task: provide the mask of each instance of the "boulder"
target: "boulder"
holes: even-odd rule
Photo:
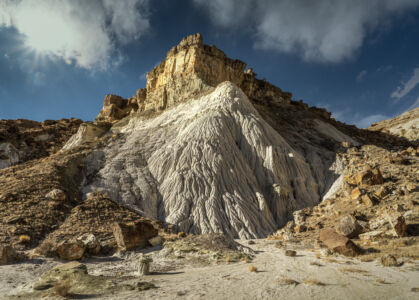
[[[157,229],[155,229],[153,225],[142,221],[134,221],[136,222],[124,223],[114,223],[112,230],[113,230],[113,234],[117,243],[118,249],[123,250],[128,250],[139,247],[145,247],[149,245],[148,240],[157,235],[158,233]]]
[[[44,196],[54,201],[60,202],[64,202],[65,201],[67,197],[65,193],[65,192],[60,189],[53,189],[48,193]]]
[[[378,168],[371,168],[356,174],[350,175],[345,176],[345,180],[348,184],[352,185],[356,185],[362,187],[366,187],[377,184],[382,184],[384,181],[381,172]]]
[[[399,216],[394,218],[389,218],[389,221],[397,237],[402,237],[406,235],[407,228],[407,225],[404,217],[403,216]]]
[[[18,256],[16,251],[13,247],[9,246],[0,246],[0,265],[4,265],[13,263],[17,261]]]
[[[295,257],[296,255],[296,251],[292,250],[286,250],[285,253],[285,255],[291,257]]]
[[[100,253],[101,247],[101,246],[95,235],[91,233],[87,234],[85,234],[77,238],[77,240],[83,243],[87,252],[90,254],[96,255]]]
[[[81,241],[77,240],[66,240],[61,242],[57,245],[56,252],[59,258],[65,260],[78,260],[82,258],[84,254],[86,249],[84,244]]]
[[[38,282],[34,284],[33,290],[44,290],[48,289],[52,287],[56,284],[66,279],[77,280],[84,277],[88,274],[86,265],[78,262],[71,262],[59,265],[44,273],[40,278]]]
[[[163,243],[163,238],[161,236],[157,236],[155,237],[154,237],[148,240],[148,241],[153,247],[162,245]]]
[[[337,231],[341,234],[349,238],[354,238],[358,236],[362,231],[362,227],[354,217],[350,215],[348,215],[341,218],[339,223],[337,227]]]
[[[343,255],[352,257],[361,254],[361,249],[351,240],[345,236],[337,233],[333,229],[327,228],[320,231],[320,240],[332,251],[339,253]]]

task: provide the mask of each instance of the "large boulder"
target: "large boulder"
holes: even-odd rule
[[[361,254],[361,249],[348,238],[346,236],[336,233],[333,229],[327,228],[320,231],[320,240],[332,251],[339,253],[343,255],[352,257]]]
[[[79,279],[86,277],[88,273],[86,265],[78,262],[70,262],[65,264],[59,265],[46,272],[40,277],[39,281],[32,287],[36,290],[45,290],[50,288],[66,279],[74,280],[76,282],[81,280]]]
[[[81,241],[77,240],[66,240],[61,242],[57,245],[56,252],[59,258],[65,260],[78,260],[82,258],[85,252],[86,248],[86,246]]]
[[[337,231],[341,234],[349,238],[354,238],[358,236],[362,231],[362,227],[354,217],[350,215],[348,215],[341,218],[339,223],[337,227]]]
[[[151,224],[146,222],[140,221],[134,221],[136,222],[124,223],[119,223],[117,222],[113,224],[113,234],[117,243],[118,249],[123,250],[128,250],[139,247],[145,247],[149,245],[148,240],[157,235],[159,231]]]

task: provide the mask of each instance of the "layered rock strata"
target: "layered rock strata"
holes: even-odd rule
[[[147,84],[145,89],[139,89],[132,98],[126,99],[113,95],[106,95],[104,102],[104,106],[97,119],[111,121],[119,120],[133,112],[162,110],[183,101],[205,94],[222,82],[229,81],[241,88],[250,99],[261,102],[278,101],[290,102],[291,94],[285,92],[264,80],[259,80],[251,69],[245,70],[246,63],[228,58],[223,52],[214,46],[204,45],[200,33],[186,37],[176,46],[169,50],[165,59],[147,74]]]

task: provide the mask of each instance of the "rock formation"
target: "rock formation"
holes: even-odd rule
[[[139,89],[131,99],[125,99],[111,94],[105,97],[103,108],[97,119],[112,121],[121,119],[133,112],[152,111],[162,110],[176,104],[206,93],[224,81],[229,81],[240,87],[250,99],[264,103],[272,101],[280,101],[290,102],[291,94],[287,93],[263,80],[256,79],[256,74],[250,69],[245,71],[246,65],[243,61],[230,59],[220,50],[214,46],[204,45],[200,33],[186,37],[176,46],[169,50],[165,59],[147,74],[147,84],[145,89]]]
[[[343,193],[341,188],[351,186],[347,181],[353,179],[355,184],[350,188],[353,200],[376,205],[376,194],[387,194],[378,188],[388,181],[388,171],[375,172],[375,165],[351,169],[363,144],[371,144],[380,149],[405,147],[405,154],[389,153],[389,161],[398,166],[413,163],[409,158],[417,147],[410,141],[379,131],[362,130],[335,121],[326,110],[309,106],[301,101],[291,100],[291,95],[263,80],[257,79],[256,74],[241,61],[230,59],[216,47],[203,44],[201,35],[197,34],[184,39],[169,51],[165,59],[147,75],[147,86],[128,99],[113,95],[106,95],[103,108],[95,121],[81,124],[78,120],[47,121],[19,127],[19,135],[9,121],[2,122],[1,138],[8,144],[2,148],[3,168],[0,172],[1,229],[0,244],[14,246],[19,250],[40,246],[39,250],[56,253],[58,244],[82,241],[82,236],[93,236],[98,242],[91,251],[111,252],[116,249],[116,240],[112,233],[112,224],[148,220],[160,233],[169,232],[168,225],[186,233],[225,233],[231,237],[250,238],[267,236],[292,219],[294,210],[306,209],[295,226],[287,226],[287,239],[297,234],[309,234],[318,229],[312,222],[312,210],[321,200],[333,199]],[[29,145],[39,145],[35,152],[18,150],[23,142]],[[411,182],[404,187],[410,195],[416,191]],[[357,230],[365,224],[356,218]],[[37,133],[32,141],[25,132]],[[21,120],[15,124],[27,124]],[[42,135],[45,130],[51,135]]]
[[[168,52],[165,60],[147,74],[147,84],[145,89],[140,89],[134,97],[125,99],[112,95],[106,96],[104,106],[95,123],[115,122],[108,135],[110,141],[95,150],[86,162],[87,181],[83,190],[85,194],[95,190],[106,192],[112,199],[137,210],[140,214],[176,224],[181,231],[196,233],[223,232],[236,237],[248,238],[265,236],[287,221],[294,210],[318,203],[323,195],[339,175],[339,162],[335,162],[335,152],[343,142],[358,146],[357,138],[347,136],[354,131],[344,127],[345,133],[333,123],[328,112],[322,109],[310,108],[304,103],[291,100],[291,95],[270,84],[265,80],[259,80],[251,68],[245,71],[246,63],[229,58],[216,47],[203,44],[201,34],[185,38]],[[67,143],[66,150],[86,142],[80,129],[78,134]]]

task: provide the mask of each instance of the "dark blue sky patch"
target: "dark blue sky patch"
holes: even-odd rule
[[[89,6],[84,6],[83,1],[63,1],[66,5],[62,7],[49,0],[39,1],[38,7],[32,7],[36,2],[25,0],[14,11],[3,7],[6,16],[13,20],[13,25],[0,14],[0,118],[9,119],[24,118],[38,120],[74,117],[92,121],[101,109],[104,96],[111,93],[127,97],[134,95],[137,89],[145,86],[145,74],[162,60],[170,48],[178,43],[182,37],[199,32],[203,34],[205,44],[214,44],[230,57],[242,60],[257,73],[259,78],[265,78],[282,89],[293,93],[294,100],[302,99],[310,105],[326,107],[338,120],[364,126],[383,118],[392,117],[419,105],[419,1],[409,1],[370,16],[368,11],[352,16],[365,23],[364,28],[349,24],[347,29],[342,28],[345,19],[338,19],[341,7],[321,9],[315,4],[311,9],[313,19],[307,28],[290,23],[288,28],[276,18],[282,18],[284,5],[288,5],[289,14],[305,16],[308,12],[295,3],[265,1],[269,11],[265,11],[252,1],[214,1],[215,5],[210,7],[198,0],[182,1],[146,0],[119,1],[107,7],[99,0],[90,1]],[[73,13],[83,9],[87,16],[90,9],[94,9],[96,18],[84,18]],[[336,26],[336,30],[348,36],[348,40],[333,34],[328,26]],[[44,16],[52,23],[42,27],[35,16]],[[26,9],[33,12],[33,19],[22,21]],[[308,27],[315,41],[303,40]],[[136,6],[122,18],[120,12],[126,12],[133,2]],[[316,15],[323,13],[332,20],[326,22]],[[42,48],[50,46],[52,50],[38,51],[29,45]],[[59,20],[55,30],[49,32],[54,20]],[[362,34],[361,45],[353,46],[360,39],[355,34]],[[67,35],[65,40],[59,34],[59,28]],[[369,24],[368,18],[375,18],[377,22]],[[339,45],[348,42],[348,50]],[[286,45],[288,33],[293,34]],[[38,25],[42,33],[34,32]],[[34,22],[32,26],[24,22]],[[365,5],[356,1],[356,5]]]

